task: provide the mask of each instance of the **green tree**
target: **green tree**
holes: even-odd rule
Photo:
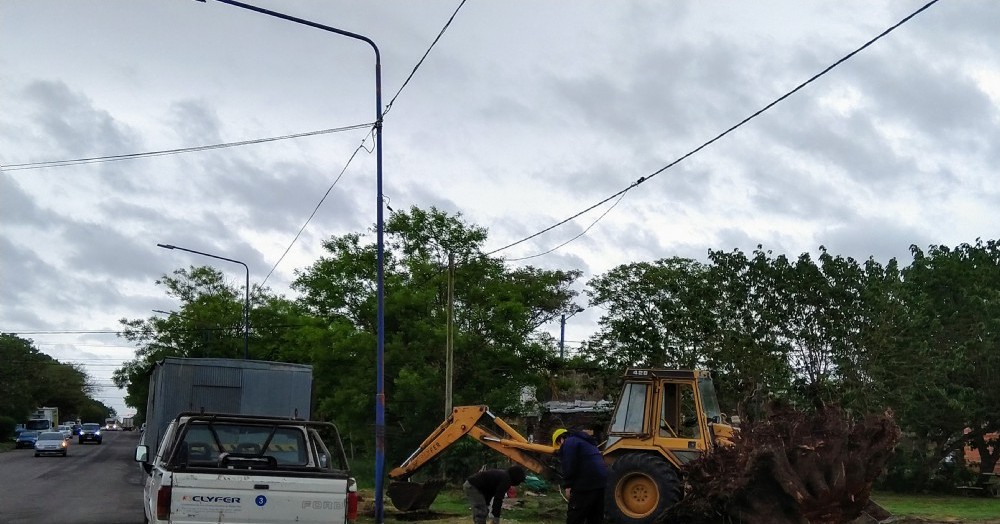
[[[402,458],[444,418],[444,370],[447,323],[448,256],[455,258],[454,287],[454,404],[486,403],[499,413],[517,408],[520,387],[538,385],[554,354],[551,338],[538,333],[539,328],[570,308],[575,293],[570,288],[579,275],[579,271],[547,271],[534,268],[509,269],[501,260],[481,255],[487,230],[463,222],[460,215],[453,216],[433,208],[426,210],[412,208],[406,212],[393,213],[386,225],[385,280],[385,367],[386,417],[391,456]],[[376,313],[375,276],[375,246],[364,242],[359,233],[330,238],[323,246],[327,254],[298,275],[294,288],[301,293],[300,304],[329,327],[324,354],[317,356],[317,370],[324,370],[317,382],[320,410],[336,418],[342,427],[368,428],[374,410]]]
[[[123,364],[113,375],[114,384],[126,391],[125,403],[137,410],[137,420],[145,420],[149,373],[155,363],[166,357],[244,358],[242,310],[246,291],[225,281],[223,274],[213,267],[193,267],[180,269],[157,280],[156,284],[164,288],[167,295],[176,298],[180,303],[178,310],[165,316],[154,315],[143,319],[121,319],[122,330],[120,336],[137,345],[136,358]],[[312,318],[303,317],[303,309],[294,302],[275,295],[265,288],[253,288],[251,292],[251,322],[250,357],[300,363],[311,363],[314,340],[309,337],[309,327],[316,325]]]
[[[853,259],[831,255],[821,245],[818,263],[805,253],[793,261],[759,247],[749,256],[738,250],[709,252],[709,266],[683,257],[622,265],[590,281],[590,302],[608,312],[600,319],[600,331],[589,341],[588,354],[603,366],[703,367],[715,370],[725,406],[738,403],[753,415],[770,395],[819,402],[866,399],[872,382],[862,367],[869,362],[865,333],[877,323],[866,318],[878,297],[866,293],[867,271],[882,271],[872,260],[864,266]]]
[[[761,412],[767,399],[772,396],[786,396],[791,389],[794,374],[789,362],[791,346],[784,332],[787,299],[778,292],[785,277],[782,269],[789,267],[784,255],[772,259],[772,253],[759,246],[749,257],[740,250],[709,252],[711,285],[717,289],[717,301],[713,308],[717,321],[711,344],[715,351],[715,356],[710,365],[717,373],[716,381],[724,407],[737,405],[744,415],[754,416]]]
[[[30,340],[11,334],[0,334],[0,359],[4,364],[0,369],[0,416],[5,416],[19,423],[25,421],[36,407],[58,407],[60,415],[60,422],[85,412],[96,401],[91,397],[96,389],[81,365],[63,363],[39,351]]]
[[[902,295],[907,314],[897,341],[881,379],[885,381],[904,428],[913,434],[929,451],[923,454],[926,469],[933,470],[947,457],[969,446],[978,451],[983,470],[991,470],[1000,456],[1000,446],[988,436],[1000,430],[1000,333],[1000,246],[994,241],[977,240],[975,244],[962,244],[954,248],[932,245],[926,252],[912,245],[913,263],[903,271]]]
[[[39,406],[41,392],[33,378],[42,376],[49,358],[34,347],[31,341],[13,334],[3,333],[0,336],[0,360],[4,363],[0,368],[0,416],[7,416],[18,422],[25,421],[33,409]]]
[[[588,352],[591,357],[605,367],[623,369],[630,366],[694,368],[707,366],[712,356],[707,342],[716,328],[715,306],[718,301],[717,288],[711,285],[708,266],[689,259],[676,257],[648,263],[641,262],[619,266],[591,280],[587,292],[592,306],[598,306],[606,312],[599,321],[599,331],[591,338]]]

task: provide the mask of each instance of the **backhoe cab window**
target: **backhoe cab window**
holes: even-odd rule
[[[659,432],[660,436],[672,438],[697,439],[701,437],[700,426],[697,416],[698,411],[693,387],[688,384],[681,384],[665,383],[663,387],[663,396],[661,404],[661,419]]]
[[[716,422],[721,422],[721,411],[713,381],[709,378],[702,377],[698,381],[699,391],[701,395],[703,409],[707,418]]]
[[[648,384],[632,383],[626,384],[614,415],[610,429],[610,433],[643,433]]]

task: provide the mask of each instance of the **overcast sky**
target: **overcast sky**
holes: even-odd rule
[[[370,230],[377,216],[373,140],[347,165],[369,128],[244,146],[128,160],[33,169],[22,164],[150,152],[262,139],[370,123],[376,118],[374,52],[362,42],[212,1],[158,0],[80,1],[0,0],[0,273],[0,331],[20,334],[60,361],[83,363],[97,384],[110,385],[111,372],[134,351],[114,334],[120,318],[143,318],[179,307],[153,281],[183,266],[213,264],[238,286],[245,279],[242,266],[155,247],[167,243],[245,261],[255,286],[274,268],[266,285],[286,295],[293,276],[321,256],[320,242],[329,236]],[[507,245],[581,212],[676,160],[796,87],[924,5],[924,1],[625,2],[471,0],[467,2],[386,114],[383,139],[384,193],[392,209],[435,206],[489,229],[489,249]],[[741,128],[624,194],[556,229],[498,254],[513,260],[548,251],[587,230],[586,234],[547,255],[512,264],[582,270],[586,281],[620,264],[677,256],[705,260],[707,251],[764,248],[794,256],[826,246],[832,254],[909,264],[909,245],[954,245],[997,236],[995,216],[1000,199],[1000,1],[943,0]],[[256,5],[365,35],[381,50],[383,106],[391,101],[461,1],[255,1]],[[589,337],[600,312],[588,309],[567,323],[567,340]],[[120,390],[106,388],[100,400],[127,414]],[[331,186],[329,195],[298,241],[292,240]]]

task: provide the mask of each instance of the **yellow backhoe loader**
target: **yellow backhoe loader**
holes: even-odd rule
[[[609,471],[606,511],[611,518],[622,524],[649,524],[681,498],[684,491],[679,468],[718,446],[731,444],[735,430],[720,411],[710,372],[693,370],[628,369],[624,377],[624,385],[613,412],[603,452]],[[553,460],[556,450],[553,446],[531,442],[503,420],[492,414],[487,406],[457,406],[448,418],[398,467],[390,471],[389,497],[398,510],[428,509],[444,483],[436,481],[420,484],[406,481],[415,472],[464,436],[472,438],[545,478],[558,481],[559,474]],[[502,431],[497,432],[483,423],[490,423]]]

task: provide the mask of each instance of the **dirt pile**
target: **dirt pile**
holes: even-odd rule
[[[685,468],[687,487],[685,498],[666,513],[662,522],[696,524],[740,523],[745,524],[836,524],[850,522],[860,516],[869,500],[872,483],[881,472],[901,434],[890,413],[869,417],[857,422],[850,420],[838,406],[825,406],[809,413],[774,403],[763,420],[743,425],[732,447],[717,450]]]

